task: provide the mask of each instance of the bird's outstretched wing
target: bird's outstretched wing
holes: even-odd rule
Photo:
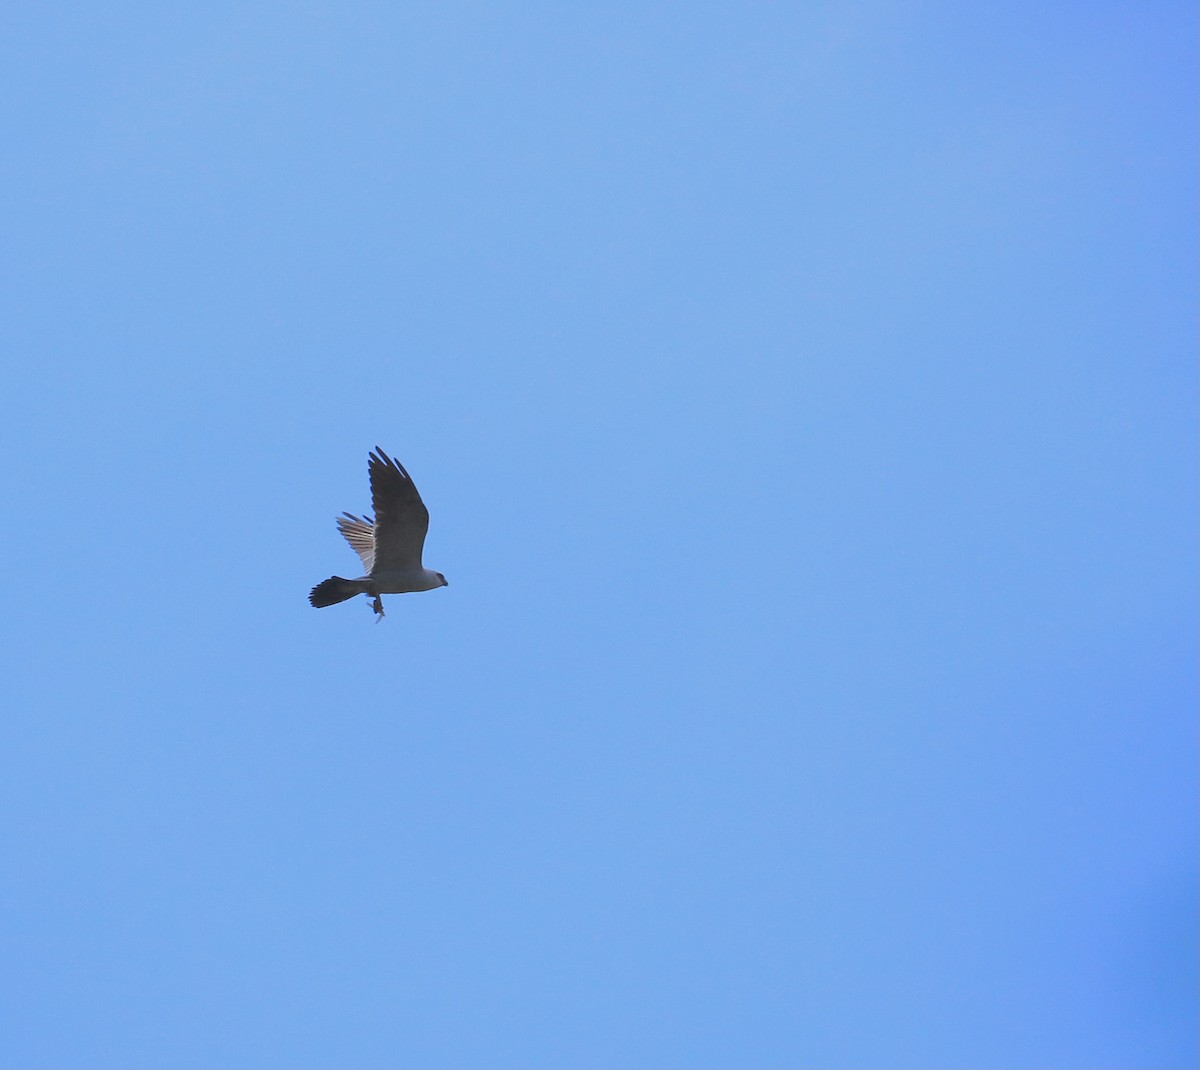
[[[374,565],[375,551],[374,522],[369,517],[360,517],[344,512],[336,521],[338,529],[361,559],[366,574],[370,574]]]
[[[411,478],[403,467],[376,446],[369,459],[369,473],[375,517],[373,529],[373,560],[370,572],[422,567],[423,544],[428,530],[429,514]]]

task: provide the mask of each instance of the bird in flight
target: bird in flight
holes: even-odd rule
[[[377,447],[369,456],[369,475],[375,519],[344,513],[336,519],[338,529],[361,559],[366,575],[354,580],[334,576],[316,585],[308,597],[314,607],[321,608],[345,601],[360,593],[373,597],[372,607],[379,621],[384,615],[381,595],[425,591],[449,585],[442,574],[422,567],[422,553],[430,515],[405,468]]]

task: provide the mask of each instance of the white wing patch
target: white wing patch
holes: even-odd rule
[[[346,513],[335,519],[339,531],[361,559],[366,574],[370,575],[374,566],[375,548],[374,521],[366,517],[360,517]]]

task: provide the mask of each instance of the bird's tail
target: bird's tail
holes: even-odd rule
[[[347,600],[361,593],[366,593],[366,585],[364,580],[350,580],[335,576],[316,585],[310,593],[309,598],[311,605],[317,608],[324,608]]]

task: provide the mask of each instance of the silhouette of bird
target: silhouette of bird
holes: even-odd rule
[[[361,559],[366,574],[353,580],[334,576],[316,585],[309,594],[309,601],[314,607],[321,608],[345,601],[361,593],[373,598],[372,607],[379,621],[385,616],[381,595],[425,591],[449,585],[442,574],[423,567],[422,556],[430,516],[413,481],[404,467],[377,447],[369,456],[368,468],[375,519],[343,512],[336,520],[338,529]]]

